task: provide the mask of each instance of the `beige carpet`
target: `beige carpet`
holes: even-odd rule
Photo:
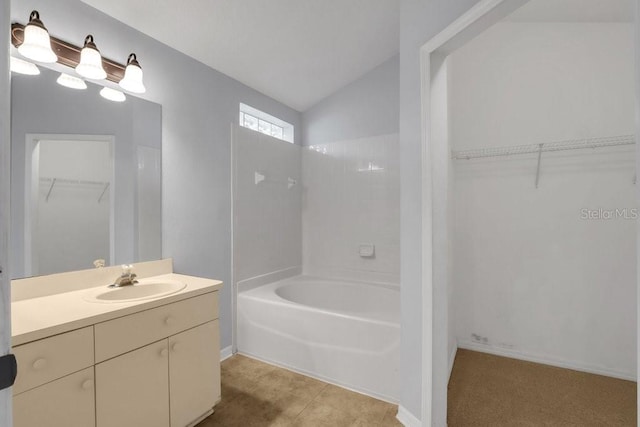
[[[222,401],[215,409],[214,413],[197,427],[397,427],[402,425],[395,419],[397,406],[268,364],[240,355],[236,355],[221,363],[222,377]]]
[[[449,385],[448,400],[448,425],[452,427],[465,426],[583,426],[637,426],[636,397],[636,383],[622,380],[506,358],[460,349],[457,354]]]

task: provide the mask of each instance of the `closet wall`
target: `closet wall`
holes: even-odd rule
[[[455,324],[458,346],[633,379],[636,375],[636,269],[634,179],[634,146],[542,154],[539,188],[535,188],[537,155],[454,161],[454,217],[452,282],[454,290]],[[585,138],[634,134],[634,98],[633,29],[631,23],[502,23],[490,29],[454,54],[449,60],[451,139],[454,150],[539,143]]]

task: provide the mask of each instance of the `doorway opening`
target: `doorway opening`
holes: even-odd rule
[[[423,326],[433,351],[425,363],[423,415],[423,424],[444,425],[447,421],[447,387],[456,352],[460,348],[636,381],[637,304],[636,155],[635,149],[637,76],[634,63],[638,46],[634,40],[635,0],[612,2],[589,2],[581,8],[567,7],[571,1],[521,0],[483,1],[422,48],[425,188],[431,235],[424,242],[433,254],[423,285],[424,311],[434,313]]]

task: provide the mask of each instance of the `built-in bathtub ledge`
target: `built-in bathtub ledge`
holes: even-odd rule
[[[300,275],[302,274],[302,266],[295,266],[261,275],[246,279],[241,280],[236,282],[237,292],[241,292],[251,290],[263,285],[275,282]]]
[[[351,269],[335,267],[329,267],[325,266],[321,267],[310,265],[305,265],[302,275],[308,276],[330,278],[340,280],[347,280],[370,283],[398,288],[400,285],[400,279],[399,274],[384,272]]]
[[[421,421],[417,418],[405,408],[400,404],[396,418],[404,427],[422,427]]]

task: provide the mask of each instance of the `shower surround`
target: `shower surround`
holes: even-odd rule
[[[397,381],[400,335],[399,259],[400,199],[398,135],[393,134],[300,147],[243,129],[237,129],[234,145],[234,267],[237,298],[237,343],[239,352],[346,387],[390,401],[397,401],[399,386]],[[265,177],[264,181],[256,180],[256,172]]]
[[[385,135],[310,146],[303,151],[302,164],[304,189],[303,202],[303,265],[305,274],[399,284],[400,237],[400,196],[398,134]],[[360,256],[359,245],[375,245],[375,252],[372,257]]]

